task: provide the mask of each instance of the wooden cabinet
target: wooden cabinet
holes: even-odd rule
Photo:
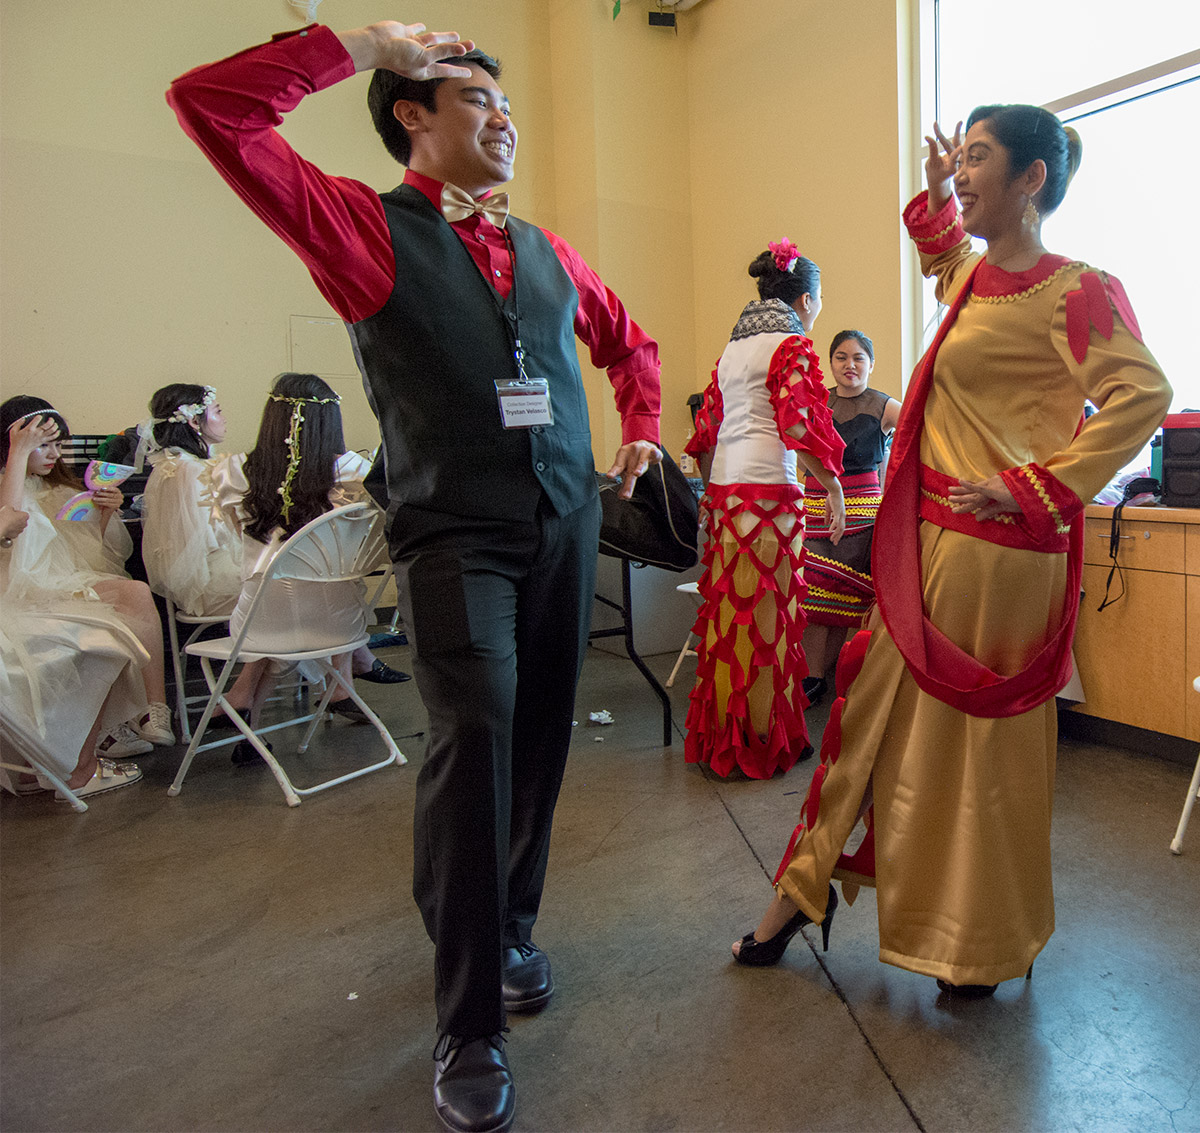
[[[1119,560],[1124,577],[1125,595],[1118,601],[1099,612],[1112,562],[1108,554],[1112,507],[1093,505],[1086,509],[1086,535],[1083,575],[1083,596],[1075,642],[1075,654],[1087,701],[1075,709],[1093,716],[1200,741],[1200,695],[1192,690],[1192,680],[1200,674],[1200,511],[1194,509],[1126,508],[1121,519]],[[1120,591],[1120,579],[1114,575],[1109,596]]]

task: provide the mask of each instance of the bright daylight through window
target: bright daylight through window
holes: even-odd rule
[[[1044,105],[1080,131],[1084,159],[1061,208],[1044,225],[1044,242],[1051,251],[1086,261],[1119,277],[1127,290],[1146,340],[1176,391],[1171,412],[1200,407],[1200,354],[1191,335],[1200,307],[1200,225],[1195,212],[1200,177],[1200,5],[1172,0],[1139,0],[1135,7],[1121,0],[1017,0],[1000,8],[972,0],[935,0],[923,13],[935,17],[936,63],[923,62],[923,79],[937,75],[935,110],[947,134],[979,104],[1025,102]]]

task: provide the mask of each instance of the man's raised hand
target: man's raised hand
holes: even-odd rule
[[[461,39],[455,32],[426,32],[424,24],[405,24],[394,21],[385,21],[337,35],[350,55],[357,71],[380,69],[390,70],[417,81],[471,76],[469,69],[454,65],[453,59],[474,48],[474,42]]]

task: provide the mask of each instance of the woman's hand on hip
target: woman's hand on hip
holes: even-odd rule
[[[960,514],[966,513],[973,514],[977,520],[983,521],[1004,513],[1020,513],[1021,509],[1000,475],[995,475],[980,483],[962,480],[955,486],[949,487],[950,507],[953,512]]]

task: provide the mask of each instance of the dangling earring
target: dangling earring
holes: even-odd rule
[[[1030,197],[1025,208],[1023,215],[1023,220],[1029,227],[1034,228],[1040,223],[1040,214],[1035,205],[1032,197]]]

